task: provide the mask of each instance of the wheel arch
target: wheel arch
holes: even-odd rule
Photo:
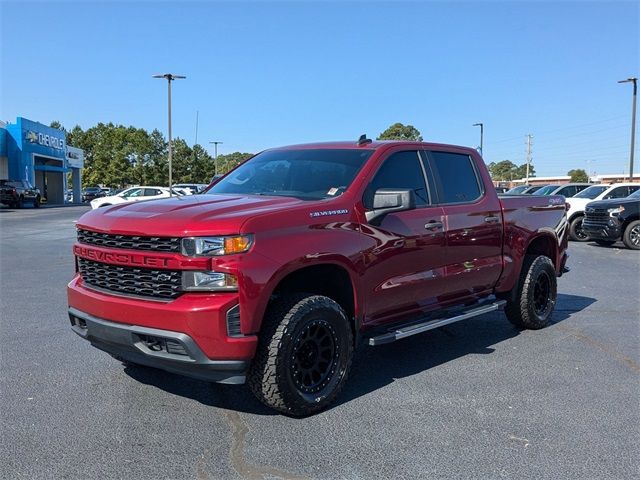
[[[342,307],[350,320],[355,335],[358,329],[358,319],[360,315],[360,303],[358,297],[358,283],[348,263],[335,260],[311,264],[297,264],[286,266],[279,270],[267,284],[271,286],[270,291],[265,292],[265,297],[269,299],[256,312],[256,322],[254,326],[259,328],[269,303],[278,296],[288,293],[311,293],[325,296],[335,301]]]

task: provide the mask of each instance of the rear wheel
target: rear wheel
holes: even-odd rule
[[[588,241],[589,239],[588,235],[584,232],[582,224],[584,217],[582,216],[578,216],[571,221],[569,232],[570,239],[575,241],[584,242]]]
[[[640,250],[640,220],[637,220],[630,223],[626,228],[623,235],[623,241],[626,247],[630,249]]]
[[[353,351],[353,338],[350,324],[344,311],[336,302],[324,296],[305,294],[290,294],[275,301],[269,308],[264,320],[256,354],[248,375],[249,386],[258,399],[275,410],[294,416],[306,416],[326,408],[337,396],[345,383],[351,363]]]
[[[519,327],[527,329],[539,329],[544,327],[548,324],[555,306],[557,295],[557,280],[555,271],[552,261],[546,256],[527,255],[524,260],[516,295],[508,300],[505,309],[506,316],[510,322]]]
[[[615,242],[616,241],[608,240],[595,240],[595,241],[598,245],[605,246],[610,246],[614,244]]]

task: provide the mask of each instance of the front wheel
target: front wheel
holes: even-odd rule
[[[584,216],[578,216],[571,221],[569,231],[569,235],[571,240],[581,242],[585,242],[589,240],[589,237],[583,229],[583,222]]]
[[[276,300],[270,305],[264,320],[256,354],[248,375],[248,383],[255,396],[269,407],[292,416],[304,416],[313,414],[325,408],[334,401],[345,383],[351,364],[353,352],[353,337],[350,324],[344,311],[335,301],[323,296],[307,294],[290,294]]]
[[[33,203],[34,208],[39,208],[41,204],[41,201],[40,196],[36,196]]]
[[[623,236],[623,242],[627,248],[636,250],[640,250],[640,220],[636,220],[628,224],[625,230]]]
[[[520,328],[531,329],[539,329],[544,327],[548,324],[555,306],[557,297],[557,282],[556,273],[551,259],[545,256],[526,255],[523,264],[516,295],[507,301],[505,312],[509,321]]]

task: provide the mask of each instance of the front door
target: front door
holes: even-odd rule
[[[441,207],[433,205],[425,177],[425,172],[417,150],[393,152],[384,160],[367,189],[363,199],[365,208],[371,208],[374,191],[384,188],[413,189],[416,200],[416,209],[388,214],[380,220],[360,226],[362,233],[372,238],[371,247],[363,253],[366,266],[363,281],[368,290],[365,323],[372,325],[379,324],[427,309],[436,304],[438,296],[443,293],[440,281],[445,273],[445,237],[443,229],[443,211]]]

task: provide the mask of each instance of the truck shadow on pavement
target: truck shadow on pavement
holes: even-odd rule
[[[331,409],[384,387],[401,378],[408,377],[471,354],[490,354],[494,352],[494,345],[519,335],[521,331],[509,323],[501,311],[443,327],[393,343],[373,348],[362,347],[356,352],[352,369],[344,389]],[[213,384],[176,375],[152,368],[126,366],[124,372],[138,382],[156,387],[169,393],[194,400],[205,405],[257,415],[275,415],[276,413],[260,403],[250,392],[247,386]],[[577,295],[559,294],[550,328],[593,304],[597,299]]]

